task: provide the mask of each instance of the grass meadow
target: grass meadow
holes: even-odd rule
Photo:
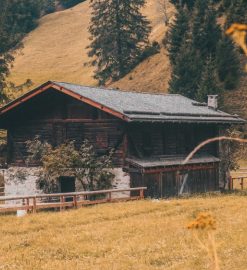
[[[198,245],[191,231],[186,228],[187,224],[200,212],[209,212],[217,219],[217,228],[215,236],[218,254],[220,261],[220,269],[229,270],[246,270],[247,266],[247,197],[238,195],[219,196],[184,199],[162,200],[147,200],[123,203],[107,204],[54,213],[49,212],[29,215],[22,218],[18,218],[14,216],[0,216],[0,269],[76,269],[123,270],[134,269],[151,270],[155,269],[194,270],[212,269],[206,253]]]

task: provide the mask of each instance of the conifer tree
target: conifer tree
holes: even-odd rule
[[[223,92],[222,91],[220,84],[218,80],[217,72],[215,63],[212,57],[208,57],[205,63],[200,80],[196,96],[196,100],[203,102],[207,101],[207,95],[219,95]]]
[[[122,77],[135,66],[142,56],[143,52],[149,45],[148,38],[150,31],[150,25],[146,17],[141,14],[141,8],[145,5],[145,0],[91,0],[92,16],[89,31],[91,35],[91,43],[88,48],[90,49],[88,55],[93,58],[92,65],[96,66],[95,77],[99,82],[99,84],[104,84],[110,80],[117,80]]]
[[[176,14],[175,19],[165,39],[165,43],[167,44],[167,48],[169,53],[169,58],[172,65],[174,65],[176,61],[176,59],[181,47],[185,41],[185,38],[187,34],[188,36],[189,26],[189,15],[186,9],[181,7],[179,7]]]
[[[169,82],[169,93],[176,93],[184,95],[190,98],[195,98],[197,94],[198,85],[201,77],[202,67],[202,62],[200,57],[191,45],[189,41],[188,43],[184,43],[176,60],[176,66],[174,64],[171,78]]]
[[[22,46],[21,40],[26,33],[33,29],[36,25],[37,20],[40,14],[40,1],[32,0],[14,0],[8,1],[4,0],[0,0],[0,5],[1,9],[0,16],[0,102],[7,99],[4,93],[4,89],[7,84],[6,79],[9,74],[9,70],[14,59],[12,51]]]
[[[42,7],[43,12],[46,14],[48,14],[54,12],[56,8],[56,1],[54,0],[43,0]]]
[[[4,0],[0,0],[0,5],[2,9],[2,10],[0,14],[0,102],[1,104],[3,100],[6,100],[6,97],[4,93],[4,89],[6,86],[6,78],[9,74],[9,67],[11,63],[12,63],[14,59],[11,53],[9,53],[9,50],[14,47],[17,46],[18,43],[12,31],[7,31],[9,30],[7,22],[7,19],[9,15],[9,2]]]
[[[86,1],[84,0],[60,0],[60,2],[65,8],[69,8],[74,6],[80,3]]]
[[[227,16],[226,21],[226,27],[228,27],[233,23],[239,23],[246,24],[247,22],[247,1],[245,0],[236,0],[232,1],[226,5],[226,12]]]
[[[240,63],[239,54],[237,50],[235,48],[232,42],[228,37],[225,36],[224,35],[218,44],[217,48],[216,61],[217,70],[220,81],[223,82],[224,86],[225,89],[230,90],[236,88],[240,79],[241,73],[241,67]]]
[[[220,91],[221,88],[228,89],[232,89],[236,87],[240,78],[240,62],[238,54],[230,40],[225,38],[220,27],[217,23],[217,18],[214,4],[218,1],[212,1],[196,0],[192,11],[189,11],[187,26],[186,34],[179,32],[178,19],[176,18],[175,23],[171,28],[167,39],[168,45],[168,49],[172,70],[171,79],[169,83],[169,91],[172,93],[179,93],[192,98],[198,98],[201,100],[208,94]],[[207,85],[206,79],[214,78],[215,85],[211,82]],[[210,85],[213,91],[206,90]],[[182,16],[181,12],[178,16]],[[180,24],[184,26],[186,24]]]
[[[186,6],[189,10],[193,9],[195,2],[195,0],[170,0],[172,4],[173,4],[177,7],[182,7]]]
[[[213,57],[215,57],[217,45],[221,37],[221,31],[220,27],[217,23],[216,18],[216,13],[213,8],[212,4],[210,2],[202,0],[197,0],[193,11],[192,28],[192,35],[193,45],[195,49],[199,51],[202,58],[206,59],[210,55]]]

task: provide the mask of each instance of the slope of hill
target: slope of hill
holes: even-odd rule
[[[29,34],[23,41],[24,45],[22,52],[17,54],[16,58],[10,79],[17,84],[22,84],[28,77],[36,85],[48,80],[66,81],[88,85],[94,85],[97,83],[93,78],[93,67],[83,65],[89,61],[86,48],[89,43],[88,36],[89,38],[88,28],[90,20],[90,13],[89,0],[70,9],[47,15],[40,20],[39,27]],[[135,69],[132,74],[133,80],[129,82],[128,76],[120,82],[114,86],[119,87],[123,86],[141,90],[145,86],[151,87],[153,82],[157,82],[157,86],[154,86],[155,90],[166,89],[165,77],[167,76],[162,74],[162,83],[159,76],[161,72],[167,72],[169,77],[169,65],[166,66],[167,58],[163,49],[160,55],[156,55],[147,60]],[[146,6],[143,11],[148,17],[152,23],[152,32],[150,36],[150,40],[161,41],[166,30],[163,20],[162,10],[159,4],[159,0],[148,0]],[[167,10],[171,16],[175,9],[170,5]],[[145,83],[141,79],[145,75]]]
[[[32,80],[35,86],[49,80],[65,81],[89,85],[96,85],[97,83],[93,78],[93,67],[83,65],[89,61],[86,48],[89,43],[88,36],[89,38],[88,29],[90,18],[90,12],[89,1],[86,1],[72,8],[47,15],[40,20],[39,27],[29,34],[24,40],[24,48],[21,53],[16,54],[16,58],[10,79],[17,84],[25,82],[28,78]],[[169,61],[166,50],[162,48],[160,53],[150,57],[141,63],[132,71],[126,76],[119,81],[107,86],[108,87],[139,91],[162,92],[166,92],[170,75],[170,68]],[[161,42],[167,29],[164,23],[164,17],[160,4],[163,0],[147,0],[147,4],[143,11],[152,23],[152,32],[150,36],[151,41],[155,40]],[[227,111],[239,114],[247,119],[247,113],[245,109],[247,98],[246,88],[247,86],[247,73],[242,79],[239,87],[237,91],[231,91],[226,94],[226,107]],[[171,20],[174,13],[174,7],[168,4],[168,14]]]
[[[0,247],[1,269],[23,269],[27,270],[36,269],[63,269],[106,270],[110,269],[123,270],[135,269],[140,270],[159,270],[163,269],[186,270],[212,269],[206,250],[202,251],[192,233],[186,228],[187,224],[194,219],[199,212],[211,212],[217,221],[216,240],[217,249],[220,260],[221,269],[228,270],[235,269],[246,270],[247,213],[247,208],[243,207],[247,201],[246,196],[236,196],[222,196],[211,198],[195,198],[176,200],[149,200],[125,203],[107,204],[59,213],[42,213],[21,218],[2,216],[0,220],[0,235],[1,243]]]
[[[247,119],[247,112],[246,108],[247,100],[247,73],[245,72],[243,72],[243,74],[239,85],[237,89],[233,91],[229,91],[225,93],[225,98],[226,110],[232,113],[238,114],[239,115],[245,119]],[[243,69],[244,70],[244,66]]]

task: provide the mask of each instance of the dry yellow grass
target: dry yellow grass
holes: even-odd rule
[[[216,242],[220,261],[221,269],[228,270],[246,270],[247,216],[246,197],[233,195],[231,196],[222,196],[211,198],[197,198],[167,201],[143,201],[102,205],[59,213],[45,213],[27,216],[23,218],[9,217],[0,217],[0,269],[81,269],[120,270],[137,269],[148,270],[157,269],[196,270],[209,269],[208,259],[204,252],[199,249],[195,240],[185,226],[200,212],[210,212],[217,220]]]
[[[17,53],[16,58],[10,79],[17,84],[25,82],[28,78],[32,80],[35,86],[49,80],[65,81],[87,85],[96,85],[97,82],[93,79],[93,68],[88,66],[83,65],[89,61],[86,48],[89,43],[88,37],[89,37],[88,29],[91,13],[88,0],[82,3],[70,9],[47,15],[40,20],[39,27],[33,31],[23,40],[24,46],[22,53]],[[133,74],[133,84],[125,84],[129,77],[118,84],[117,86],[129,89],[137,82],[144,80],[139,86],[141,91],[148,81],[149,87],[163,90],[166,82],[158,83],[158,85],[152,84],[152,81],[166,81],[169,75],[169,61],[167,68],[161,60],[162,59],[167,63],[167,58],[162,50],[160,57],[154,55],[154,60],[149,60],[155,64],[149,65],[149,61],[144,62],[136,72],[139,74]],[[160,0],[148,0],[146,6],[143,11],[148,17],[152,23],[153,28],[150,37],[151,41],[155,40],[160,42],[164,34],[167,29],[163,21],[163,16],[158,4]],[[171,17],[174,11],[173,6],[169,5],[168,11]],[[160,80],[160,72],[164,72],[163,76],[165,80]],[[142,70],[147,71],[144,75]],[[168,71],[168,76],[165,75]]]

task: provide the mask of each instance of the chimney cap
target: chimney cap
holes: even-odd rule
[[[208,95],[208,97],[218,97],[218,95],[216,94],[210,94],[212,95]]]
[[[208,95],[208,107],[212,109],[217,110],[218,106],[218,95]]]

